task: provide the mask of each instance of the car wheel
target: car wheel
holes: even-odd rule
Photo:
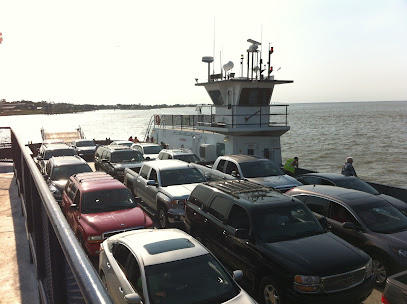
[[[373,274],[375,276],[376,284],[381,287],[385,285],[387,277],[389,273],[389,269],[383,258],[379,256],[373,255],[372,254]]]
[[[276,281],[269,277],[265,277],[261,282],[259,295],[260,303],[267,304],[284,304],[283,295],[279,285],[276,282]]]
[[[158,215],[159,223],[161,228],[168,228],[168,213],[166,207],[165,207],[161,205],[158,210]]]

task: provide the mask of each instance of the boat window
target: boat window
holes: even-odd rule
[[[239,105],[245,106],[264,105],[269,105],[272,93],[272,89],[268,88],[242,88],[239,100]]]
[[[208,91],[208,93],[210,97],[215,105],[223,105],[224,103],[220,90],[211,90],[213,91]]]
[[[217,156],[220,156],[225,155],[225,144],[223,143],[216,143],[216,152]]]

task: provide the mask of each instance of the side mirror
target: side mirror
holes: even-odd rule
[[[208,172],[204,174],[205,179],[209,181],[210,180],[212,179],[212,174]]]
[[[147,185],[156,186],[158,185],[156,181],[154,180],[147,180]]]
[[[327,228],[328,224],[327,218],[326,217],[322,217],[318,219],[319,222],[323,228]]]
[[[237,270],[233,271],[233,278],[235,281],[239,281],[243,276],[243,274],[242,270]]]
[[[140,296],[136,293],[132,293],[125,295],[124,298],[126,302],[126,303],[137,304],[141,303],[141,301]]]
[[[250,238],[249,231],[248,229],[244,229],[238,228],[240,229],[236,229],[235,233],[235,237],[239,239],[248,239]]]

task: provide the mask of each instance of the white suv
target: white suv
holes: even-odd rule
[[[157,158],[161,160],[174,159],[176,159],[191,163],[191,162],[196,163],[200,162],[200,160],[198,156],[194,154],[191,150],[185,149],[162,149],[159,154]]]

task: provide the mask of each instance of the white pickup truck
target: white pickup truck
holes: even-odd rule
[[[124,184],[131,190],[134,195],[142,200],[140,207],[146,211],[153,215],[158,216],[160,227],[165,228],[173,224],[182,223],[182,216],[185,212],[184,205],[190,194],[197,184],[206,181],[204,175],[196,168],[190,164],[179,160],[155,160],[144,162],[138,173],[131,169],[125,167],[124,174]]]
[[[298,180],[286,174],[276,165],[268,159],[245,155],[230,155],[226,156],[219,156],[211,167],[195,164],[191,164],[202,172],[208,180],[212,181],[226,179],[244,179],[273,188],[282,192],[285,192],[297,186],[302,185]]]

